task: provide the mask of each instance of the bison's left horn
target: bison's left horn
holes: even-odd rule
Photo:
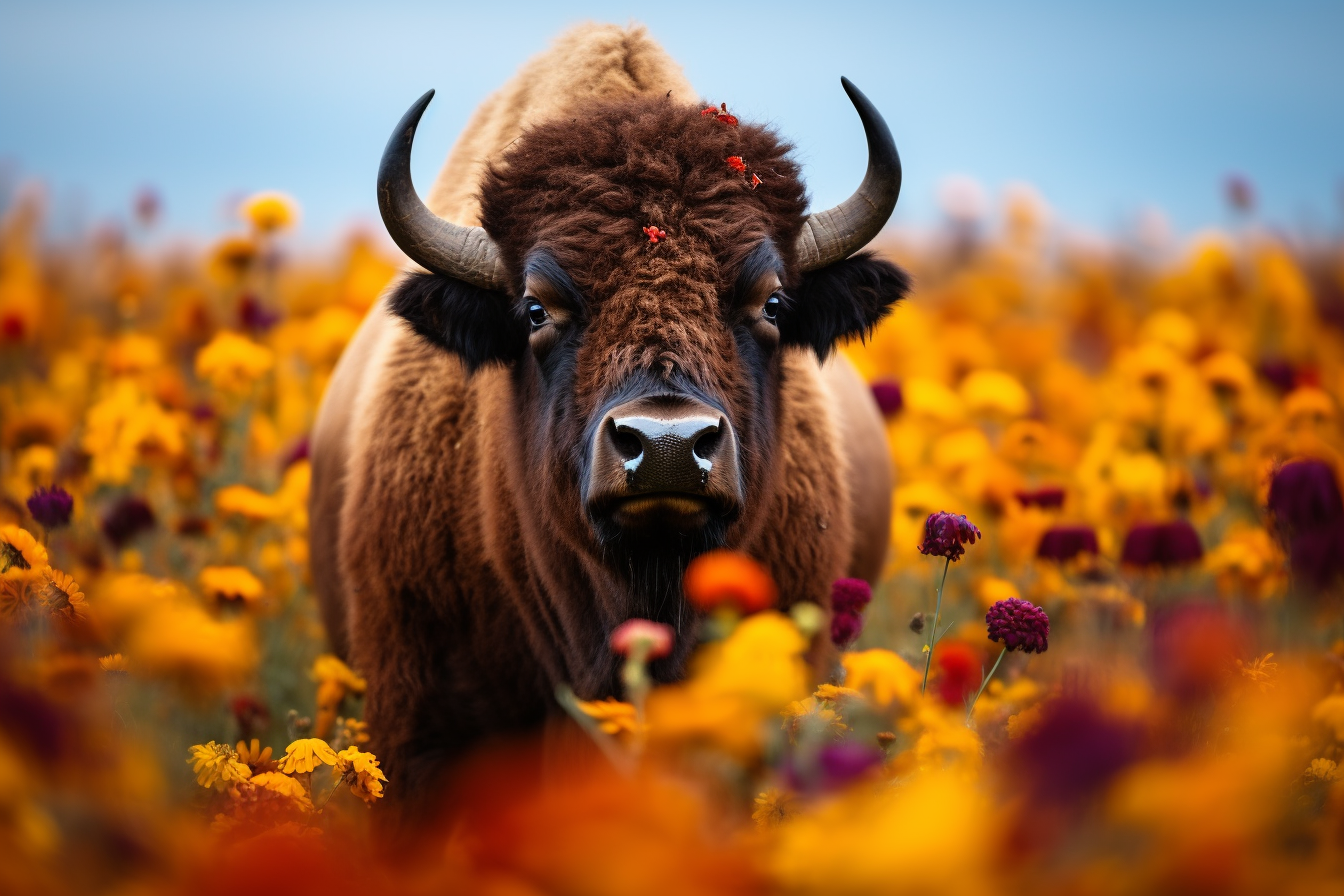
[[[856,109],[864,128],[868,146],[868,165],[864,179],[854,194],[835,207],[809,215],[796,242],[796,251],[802,271],[815,270],[845,258],[862,248],[880,232],[896,206],[902,182],[902,167],[892,135],[882,116],[864,94],[846,78],[841,77],[842,85]]]
[[[434,95],[433,89],[417,100],[401,119],[386,146],[379,167],[377,188],[380,212],[389,234],[395,242],[413,261],[434,272],[463,280],[486,289],[503,289],[507,284],[497,247],[483,228],[455,224],[438,217],[425,206],[414,189],[410,172],[410,158],[415,132],[423,113]]]

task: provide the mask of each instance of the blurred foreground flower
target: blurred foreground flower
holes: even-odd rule
[[[700,555],[688,565],[684,579],[684,591],[691,603],[703,611],[711,611],[724,606],[732,607],[743,613],[754,613],[774,606],[778,598],[776,586],[769,574],[758,562],[743,554],[725,550],[716,550]]]
[[[242,216],[258,231],[264,233],[272,233],[288,228],[294,224],[297,216],[297,206],[291,198],[279,192],[263,192],[254,195],[245,200],[240,209]]]

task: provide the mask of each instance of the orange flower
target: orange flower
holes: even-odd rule
[[[696,558],[687,569],[684,580],[684,593],[694,605],[703,610],[711,610],[725,604],[733,605],[746,614],[774,607],[778,598],[777,588],[769,573],[756,561],[741,553],[724,550],[715,550]]]

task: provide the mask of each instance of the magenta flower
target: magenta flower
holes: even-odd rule
[[[69,524],[73,509],[73,497],[58,485],[51,488],[40,487],[26,500],[26,505],[33,518],[44,528],[48,530],[59,528]]]
[[[1083,553],[1098,554],[1098,542],[1095,530],[1088,526],[1054,526],[1046,531],[1038,544],[1036,554],[1037,558],[1059,562],[1065,562]]]
[[[903,392],[899,383],[892,380],[879,380],[871,384],[871,392],[878,407],[884,417],[892,417],[903,409]]]
[[[943,557],[952,562],[957,560],[965,553],[964,544],[973,544],[981,535],[980,531],[963,515],[940,512],[931,513],[926,520],[925,538],[918,549],[922,554]]]
[[[1169,567],[1184,565],[1199,561],[1204,554],[1198,533],[1189,522],[1182,518],[1167,523],[1137,524],[1127,533],[1122,550],[1121,562],[1127,565]]]
[[[103,517],[100,523],[100,527],[107,538],[117,549],[121,549],[139,533],[153,528],[156,522],[156,518],[150,505],[142,499],[134,496],[127,496],[117,501]]]
[[[1045,486],[1034,490],[1021,490],[1014,493],[1016,500],[1024,507],[1035,506],[1045,509],[1057,509],[1063,506],[1066,496],[1066,492],[1064,488],[1057,486]]]
[[[837,580],[833,583],[831,601],[832,612],[831,637],[834,644],[838,647],[843,648],[854,642],[862,631],[863,623],[862,610],[871,600],[871,588],[865,580],[847,578]]]
[[[1332,467],[1324,461],[1309,459],[1286,463],[1274,475],[1268,495],[1268,508],[1273,518],[1275,530],[1288,551],[1292,572],[1299,582],[1320,589],[1327,588],[1344,573],[1344,501]]]
[[[1049,619],[1044,610],[1027,601],[1015,597],[993,603],[986,616],[989,640],[1004,644],[1005,650],[1033,653],[1042,653],[1048,649]]]

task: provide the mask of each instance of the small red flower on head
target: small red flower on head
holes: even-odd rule
[[[741,156],[735,156],[737,155],[728,157],[725,161],[730,168],[739,173],[745,173],[746,169],[746,165]]]
[[[720,107],[716,108],[712,106],[706,108],[701,111],[701,116],[712,116],[720,122],[729,126],[737,126],[739,122],[737,118],[729,113],[727,109],[726,103],[721,103]]]
[[[642,232],[648,236],[650,243],[656,244],[667,236],[666,232],[655,225],[650,225],[642,228]]]
[[[751,188],[754,190],[757,186],[761,184],[762,182],[761,178],[753,172],[750,179]]]

